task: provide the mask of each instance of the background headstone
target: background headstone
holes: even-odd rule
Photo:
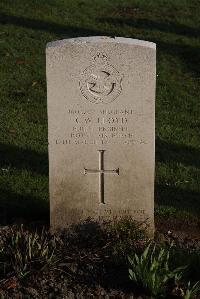
[[[99,221],[104,220],[113,220],[126,216],[130,216],[139,221],[148,220],[152,232],[154,225],[154,172],[155,130],[154,126],[155,114],[156,49],[154,43],[126,38],[92,37],[85,37],[52,42],[47,45],[47,77],[49,161],[51,225],[56,228],[62,228],[89,218]]]

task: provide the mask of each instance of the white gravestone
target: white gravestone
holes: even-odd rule
[[[116,220],[125,216],[130,216],[135,220],[148,222],[150,231],[154,229],[154,173],[155,129],[154,125],[155,115],[156,47],[154,43],[127,38],[91,37],[84,37],[57,41],[48,43],[46,51],[47,63],[48,128],[49,150],[49,163],[50,203],[51,225],[55,228],[64,228],[72,224],[76,224],[88,218],[95,221]]]

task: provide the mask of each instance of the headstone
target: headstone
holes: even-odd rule
[[[64,228],[72,224],[76,224],[86,219],[98,221],[113,221],[129,215],[136,220],[149,222],[149,231],[153,232],[154,224],[154,144],[155,140],[154,131],[155,110],[156,48],[154,43],[127,38],[93,37],[85,37],[55,41],[47,44],[47,85],[48,109],[49,166],[50,200],[51,225],[55,228]]]

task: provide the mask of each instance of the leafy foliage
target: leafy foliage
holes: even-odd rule
[[[171,279],[180,280],[182,276],[182,272],[187,267],[178,267],[173,269],[169,267],[170,249],[164,248],[159,248],[151,243],[148,245],[140,256],[135,253],[133,257],[127,257],[131,267],[129,270],[129,278],[144,288],[154,296],[162,295],[165,293],[165,289],[167,284]]]
[[[40,234],[36,232],[31,232],[24,229],[23,224],[19,229],[11,226],[10,230],[5,239],[4,244],[2,251],[3,261],[4,259],[5,268],[8,268],[15,273],[16,276],[21,279],[27,276],[30,272],[35,270],[39,270],[53,263],[55,255],[54,256],[55,246],[55,238],[50,236],[49,232],[44,229],[42,231]]]
[[[185,292],[184,299],[189,299],[194,298],[194,296],[198,294],[199,292],[200,294],[200,281],[197,282],[193,285],[192,286],[190,281],[189,280],[186,291]]]

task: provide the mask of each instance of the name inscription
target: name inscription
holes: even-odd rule
[[[117,144],[131,145],[138,144],[147,144],[147,141],[141,136],[139,139],[135,134],[133,126],[133,118],[140,116],[141,118],[142,114],[137,113],[132,109],[128,109],[115,109],[114,110],[100,109],[98,112],[93,110],[84,110],[68,109],[66,113],[67,123],[71,123],[70,129],[64,136],[60,137],[55,140],[55,144],[59,145],[94,145]]]

